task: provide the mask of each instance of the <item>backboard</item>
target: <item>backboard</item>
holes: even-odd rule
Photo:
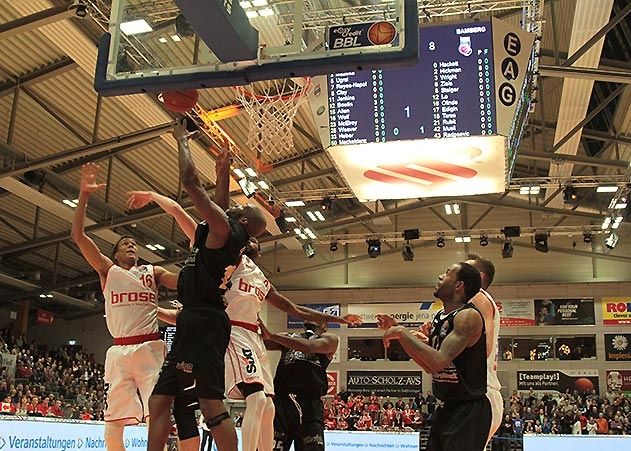
[[[262,80],[317,75],[343,71],[395,67],[412,64],[418,60],[418,9],[416,0],[388,0],[384,1],[360,0],[358,5],[350,7],[342,1],[302,0],[112,0],[109,29],[101,38],[95,78],[95,89],[104,96],[183,89],[243,85]]]

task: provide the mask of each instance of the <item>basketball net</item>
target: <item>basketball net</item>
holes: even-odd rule
[[[292,151],[294,146],[292,131],[294,118],[299,108],[307,99],[306,95],[311,85],[310,78],[303,78],[303,86],[300,86],[290,79],[272,80],[253,83],[251,88],[246,86],[236,86],[237,99],[243,106],[249,116],[248,146],[256,152],[270,155],[274,153],[283,154]]]

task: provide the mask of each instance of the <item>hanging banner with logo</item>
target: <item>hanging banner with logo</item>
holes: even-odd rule
[[[496,301],[500,314],[500,323],[502,327],[510,327],[531,326],[535,326],[535,320],[534,305],[532,299],[520,299],[516,300],[512,300]]]
[[[53,323],[54,319],[54,315],[52,312],[44,310],[38,309],[36,312],[36,323],[39,324],[49,325]]]
[[[422,391],[422,380],[420,371],[348,371],[346,388],[348,392],[355,394],[369,395],[373,392],[379,396],[406,397],[413,397],[420,391]]]
[[[602,297],[603,320],[604,325],[618,325],[631,324],[631,297]]]
[[[428,301],[427,302],[409,303],[392,303],[370,304],[348,304],[348,314],[357,314],[362,318],[363,324],[359,327],[368,328],[377,328],[377,314],[384,313],[390,315],[395,318],[400,325],[411,327],[419,326],[428,321],[432,321],[436,313],[442,309],[442,302]]]
[[[598,370],[567,370],[563,371],[557,370],[535,370],[531,371],[517,371],[517,390],[528,390],[532,388],[536,391],[554,391],[560,393],[564,393],[568,389],[572,394],[575,390],[581,393],[587,393],[593,390],[598,391]]]
[[[328,386],[326,394],[328,396],[334,396],[338,393],[339,389],[339,371],[327,371],[327,382]]]
[[[536,325],[595,325],[594,302],[594,298],[584,298],[580,299],[535,299],[534,304]]]
[[[606,382],[608,390],[616,392],[620,391],[628,393],[631,393],[631,370],[606,370]]]
[[[631,334],[620,333],[620,334],[604,334],[605,344],[605,356],[607,361],[631,361]]]
[[[328,314],[338,316],[340,315],[340,304],[304,304],[303,306]],[[287,329],[303,329],[303,320],[287,315]],[[328,328],[339,328],[341,324],[337,323],[328,323]]]

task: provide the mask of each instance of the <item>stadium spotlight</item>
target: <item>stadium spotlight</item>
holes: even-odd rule
[[[480,241],[479,243],[481,247],[485,247],[489,244],[488,240],[488,236],[485,234],[484,234],[480,236]]]
[[[404,261],[413,261],[414,259],[414,252],[413,247],[409,242],[403,245],[402,256]]]
[[[320,206],[322,210],[330,210],[332,206],[332,200],[331,198],[327,196],[321,202]]]
[[[507,238],[519,237],[521,232],[520,226],[505,226],[501,231],[505,236]]]
[[[443,236],[438,236],[436,242],[436,246],[439,248],[444,248],[445,246],[445,240]]]
[[[288,232],[290,228],[283,210],[281,210],[278,217],[275,218],[275,221],[281,233],[286,233]]]
[[[575,188],[573,186],[569,185],[564,189],[563,194],[564,202],[567,204],[571,204],[576,202],[577,200],[577,192]]]
[[[338,249],[338,242],[334,240],[333,239],[330,243],[330,251],[332,252],[336,252]]]
[[[545,253],[549,252],[548,243],[548,234],[546,233],[536,233],[535,236],[535,249],[540,252]]]
[[[501,254],[503,258],[512,258],[514,249],[511,241],[505,241],[504,245],[503,246]]]
[[[368,245],[368,254],[370,258],[376,258],[380,255],[381,249],[381,243],[379,239],[368,239],[366,241]]]
[[[589,232],[584,232],[583,235],[583,242],[587,244],[593,243],[592,242],[592,234]]]
[[[419,239],[420,235],[419,229],[405,229],[403,232],[403,238],[407,241],[409,242],[411,240]]]
[[[605,239],[605,243],[606,247],[610,250],[613,250],[616,246],[618,242],[619,238],[617,234],[616,233],[612,231],[609,236]]]
[[[312,242],[308,242],[303,244],[303,250],[307,258],[311,258],[314,257],[316,252]]]

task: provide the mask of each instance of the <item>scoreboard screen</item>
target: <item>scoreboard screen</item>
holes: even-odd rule
[[[490,22],[476,22],[423,27],[420,31],[420,47],[419,62],[412,67],[395,69],[337,73],[328,76],[328,102],[330,145],[340,145],[373,143],[431,138],[437,139],[497,134],[494,76],[493,47],[493,36]]]

